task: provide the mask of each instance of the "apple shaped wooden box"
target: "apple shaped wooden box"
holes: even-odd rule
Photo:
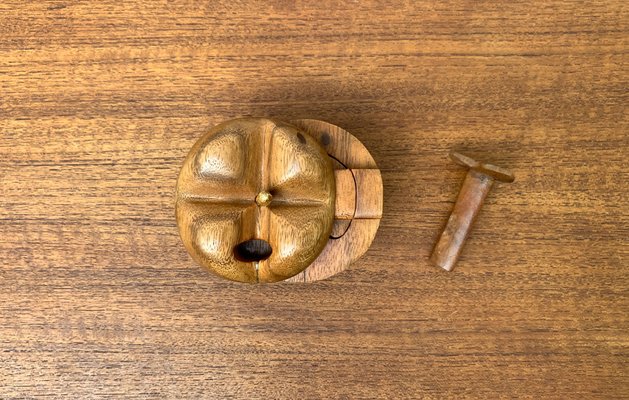
[[[213,128],[194,145],[184,162],[177,181],[175,206],[177,223],[183,243],[194,260],[218,275],[234,281],[257,283],[285,281],[296,282],[311,282],[329,277],[343,270],[365,253],[375,236],[382,214],[382,182],[380,172],[368,151],[355,137],[337,126],[319,120],[297,120],[290,123],[262,118],[242,118],[225,122]]]

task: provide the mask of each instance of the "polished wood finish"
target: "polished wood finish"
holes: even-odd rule
[[[250,283],[273,283],[293,278],[291,282],[311,282],[330,277],[344,270],[366,252],[376,234],[383,207],[383,187],[380,173],[366,148],[348,132],[324,121],[310,120],[294,121],[300,128],[280,121],[263,118],[241,118],[224,122],[213,128],[195,143],[182,166],[177,183],[175,207],[178,227],[184,245],[195,261],[221,277],[234,281]],[[371,169],[352,169],[356,165],[367,166]],[[361,220],[372,220],[365,225]]]
[[[495,165],[482,163],[460,153],[451,151],[450,156],[452,160],[469,169],[458,195],[456,202],[445,227],[440,236],[431,255],[430,259],[433,264],[447,271],[451,271],[460,257],[464,244],[470,232],[484,201],[495,181],[506,182],[513,182],[515,178],[511,172]]]
[[[355,169],[351,169],[356,185],[356,208],[354,213],[353,220],[362,219],[373,219],[378,220],[382,218],[383,208],[382,178],[380,170],[375,168],[369,169]]]
[[[357,138],[342,128],[324,121],[309,119],[292,121],[293,123],[306,132],[323,146],[330,157],[334,160],[336,188],[340,203],[335,211],[335,219],[329,241],[318,257],[301,273],[287,280],[292,283],[308,283],[329,278],[347,269],[367,251],[372,243],[378,230],[383,211],[383,184],[380,171],[368,150]],[[354,196],[353,210],[348,210],[348,205]],[[351,182],[354,186],[352,191]]]
[[[336,185],[332,161],[322,146],[311,136],[289,124],[264,118],[242,118],[224,122],[213,128],[192,147],[181,169],[177,183],[176,198],[176,216],[180,234],[185,247],[196,261],[218,275],[234,281],[254,283],[277,282],[291,277],[303,271],[317,258],[327,243],[332,231],[335,214]],[[346,196],[355,196],[355,191],[349,191]]]
[[[356,208],[356,185],[353,173],[348,169],[336,169],[334,173],[336,188],[335,211],[334,215],[336,220],[351,220],[354,216]]]
[[[535,1],[531,2],[425,1],[276,1],[253,3],[233,1],[5,1],[0,2],[0,398],[259,399],[529,399],[621,399],[629,394],[629,257],[627,74],[627,1]],[[313,117],[341,126],[363,142],[381,169],[384,187],[384,210],[378,233],[367,253],[346,271],[312,284],[241,285],[216,277],[194,263],[181,243],[173,211],[175,182],[185,156],[199,137],[217,123],[243,115],[270,116],[286,121]],[[454,203],[466,171],[446,158],[452,148],[513,170],[517,181],[492,188],[455,270],[448,274],[428,262],[429,255]]]

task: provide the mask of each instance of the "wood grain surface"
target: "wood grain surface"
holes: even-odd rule
[[[326,151],[333,161],[335,171],[344,170],[350,173],[353,185],[355,202],[351,220],[339,220],[335,203],[335,218],[333,228],[326,246],[316,260],[301,273],[286,281],[308,283],[326,279],[346,270],[368,251],[377,234],[383,210],[383,187],[381,173],[368,149],[354,136],[342,128],[321,120],[302,119],[291,122],[323,145]],[[336,194],[340,196],[351,196],[339,175],[335,173]]]
[[[305,131],[285,122],[263,118],[240,118],[221,123],[207,133],[193,146],[180,171],[177,183],[175,212],[182,241],[193,259],[219,276],[235,281],[249,283],[272,283],[287,279],[301,273],[316,260],[328,243],[334,225],[336,189],[333,160],[319,142]]]
[[[4,1],[0,5],[0,398],[380,399],[385,398],[509,398],[608,399],[629,397],[629,267],[628,75],[629,17],[625,1],[442,2],[322,1]],[[384,184],[384,213],[374,245],[352,268],[325,281],[301,285],[244,285],[219,279],[194,263],[179,240],[174,213],[174,190],[180,166],[193,143],[212,126],[227,119],[249,115],[282,119],[317,118],[344,127],[365,144],[380,167]],[[465,172],[446,157],[453,148],[512,170],[517,180],[511,185],[497,185],[488,197],[456,269],[450,274],[428,264],[429,253],[451,210]]]

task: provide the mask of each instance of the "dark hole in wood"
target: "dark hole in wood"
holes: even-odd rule
[[[235,258],[240,261],[247,262],[255,262],[263,260],[268,258],[272,253],[272,248],[268,242],[264,240],[258,239],[252,239],[240,243],[234,248],[234,252]]]

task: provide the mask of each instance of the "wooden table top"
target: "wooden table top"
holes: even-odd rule
[[[328,1],[215,2],[9,1],[0,4],[0,398],[155,398],[278,399],[486,398],[620,398],[629,396],[629,210],[628,127],[628,9],[624,1],[498,3],[461,1],[432,2]],[[312,284],[243,285],[221,280],[194,264],[182,245],[174,216],[174,186],[184,157],[197,138],[220,121],[244,115],[322,119],[347,129],[368,147],[383,173],[384,215],[374,245],[352,268],[330,279]],[[429,265],[428,256],[449,214],[466,171],[446,157],[453,148],[514,170],[516,182],[496,186],[488,198],[456,269],[451,274]]]

